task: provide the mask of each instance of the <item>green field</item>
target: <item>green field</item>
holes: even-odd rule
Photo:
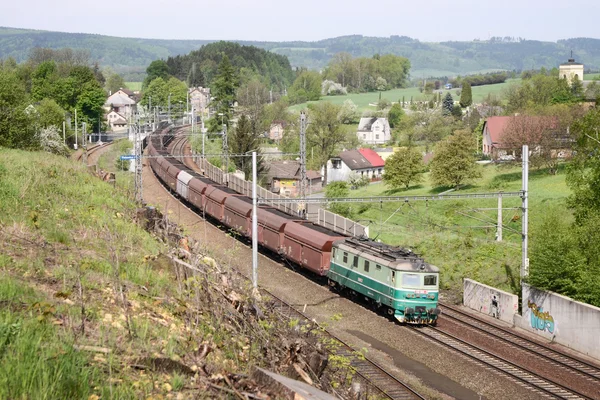
[[[503,211],[503,242],[495,241],[497,217],[497,199],[450,200],[423,202],[397,202],[369,204],[357,203],[353,205],[353,219],[369,226],[370,236],[386,243],[412,248],[429,262],[440,267],[442,288],[460,290],[463,278],[468,277],[490,285],[512,291],[517,291],[521,254],[521,212],[516,208],[521,206],[521,198],[503,199],[503,208],[514,208]],[[545,170],[531,170],[530,175],[530,231],[534,239],[536,228],[540,225],[542,214],[556,210],[563,215],[568,215],[564,201],[570,192],[566,185],[564,171],[556,175],[549,175]],[[474,193],[519,191],[521,187],[521,170],[519,166],[491,165],[481,166],[483,176],[474,183],[455,193]],[[366,188],[351,191],[350,196],[355,197],[402,195],[434,195],[449,189],[432,187],[427,173],[422,184],[412,186],[407,190],[393,191],[383,183],[372,184]]]
[[[329,101],[335,104],[341,105],[348,99],[352,100],[358,107],[359,111],[376,110],[375,104],[379,101],[379,92],[372,92],[368,93],[363,93],[333,96],[324,96],[318,101]],[[413,101],[423,101],[431,99],[432,95],[426,95],[422,93],[415,87],[410,88],[396,89],[381,92],[381,98],[396,102],[404,100],[408,102],[412,96]],[[489,94],[500,96],[503,90],[512,84],[520,82],[520,79],[508,79],[505,83],[490,85],[477,86],[472,88],[473,102],[478,104]],[[289,107],[293,111],[298,111],[306,108],[307,102]],[[455,100],[459,100],[460,89],[451,89],[450,92]],[[442,96],[448,91],[444,90]],[[314,103],[313,101],[308,103]]]
[[[596,73],[594,74],[586,74],[584,75],[584,79],[585,81],[600,80],[600,73]]]
[[[141,91],[142,87],[142,82],[125,82],[126,85],[129,90],[136,91]]]

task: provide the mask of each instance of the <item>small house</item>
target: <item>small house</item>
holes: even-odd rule
[[[267,188],[274,193],[289,197],[295,197],[300,195],[300,163],[297,161],[273,161],[268,164],[267,181]],[[321,190],[322,184],[321,175],[316,171],[306,170],[307,179],[306,194],[308,195],[316,191]]]
[[[360,118],[357,134],[357,136],[360,141],[366,144],[383,144],[389,142],[391,139],[391,130],[387,118],[367,117]]]
[[[338,157],[331,158],[327,163],[327,174],[328,182],[339,181],[348,181],[353,173],[361,176],[366,177],[370,180],[380,180],[384,172],[385,161],[372,149],[362,148],[357,150],[350,150],[341,152]]]

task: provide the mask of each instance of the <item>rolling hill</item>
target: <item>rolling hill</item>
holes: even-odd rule
[[[244,45],[253,45],[288,57],[294,67],[304,66],[313,69],[322,69],[336,52],[347,52],[355,56],[368,56],[389,53],[407,57],[412,62],[411,75],[414,79],[435,76],[451,76],[499,70],[521,70],[545,67],[552,68],[565,61],[572,50],[577,60],[585,64],[587,70],[600,70],[600,39],[577,38],[548,42],[509,38],[493,38],[486,41],[440,42],[423,42],[406,36],[372,37],[354,35],[333,38],[312,42],[297,41],[281,42],[235,41]],[[153,60],[187,53],[215,40],[170,40],[115,37],[91,34],[57,32],[0,27],[0,58],[14,57],[19,62],[27,59],[30,50],[35,47],[89,49],[92,58],[104,66],[109,66],[131,81],[141,80],[147,65]]]

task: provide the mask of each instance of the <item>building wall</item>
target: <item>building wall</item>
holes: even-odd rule
[[[515,325],[527,330],[544,338],[558,343],[595,358],[600,359],[600,308],[589,305],[552,292],[543,291],[524,283],[522,287],[522,316],[515,316]]]
[[[492,154],[492,142],[490,133],[487,124],[486,124],[483,132],[482,149],[483,154],[488,155]]]
[[[327,168],[328,182],[339,181],[347,181],[352,171],[342,160],[341,164],[341,168],[337,169],[333,168],[331,160],[328,160],[327,164]],[[321,171],[322,176],[324,171]]]
[[[512,324],[515,316],[518,312],[518,296],[480,283],[470,279],[465,278],[463,284],[463,305],[474,310],[491,316]]]
[[[564,79],[567,79],[568,84],[571,84],[575,75],[577,75],[579,81],[583,81],[584,77],[584,65],[561,65],[559,68],[559,76]]]

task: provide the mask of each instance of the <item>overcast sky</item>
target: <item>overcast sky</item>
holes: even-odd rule
[[[583,0],[574,2],[551,0],[510,0],[498,1],[440,0],[418,1],[386,0],[373,1],[363,0],[311,0],[297,1],[275,0],[194,0],[144,0],[105,1],[75,0],[3,0],[0,15],[0,26],[71,32],[91,33],[115,36],[168,39],[206,39],[279,41],[288,40],[317,40],[344,35],[359,34],[370,36],[404,35],[426,41],[487,39],[491,36],[509,36],[548,41],[576,37],[589,37],[600,38],[599,18],[600,0]]]

